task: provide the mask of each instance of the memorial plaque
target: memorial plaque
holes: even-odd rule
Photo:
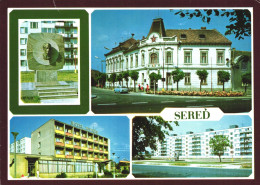
[[[58,70],[63,68],[64,62],[64,43],[62,35],[61,35],[54,33],[32,33],[28,35],[27,51],[27,55],[28,65],[30,70]]]

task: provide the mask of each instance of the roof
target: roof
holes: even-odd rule
[[[120,44],[116,47],[111,50],[113,51],[109,51],[111,52],[105,54],[105,56],[107,56],[120,51],[124,51],[123,52],[129,49],[135,45],[137,45],[139,41],[138,41],[133,38],[131,38],[123,42],[119,43]]]
[[[157,32],[161,37],[165,37],[166,35],[165,29],[164,25],[163,20],[162,18],[156,18],[158,19],[153,19],[153,23],[152,24],[149,32],[147,36],[147,39],[152,32]]]
[[[196,44],[200,45],[211,44],[217,44],[230,45],[233,43],[229,40],[219,32],[216,29],[208,30],[205,28],[203,29],[190,29],[186,30],[182,29],[172,29],[166,30],[166,36],[168,37],[177,36],[179,42],[180,40],[182,44]],[[181,35],[186,35],[186,39],[182,39]],[[204,38],[200,38],[200,35],[204,35],[206,37]]]

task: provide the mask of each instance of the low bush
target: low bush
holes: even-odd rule
[[[67,178],[67,176],[65,172],[61,172],[61,174],[59,174],[55,177],[58,178]]]

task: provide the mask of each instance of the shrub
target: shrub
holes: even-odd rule
[[[123,171],[122,169],[122,174],[129,174],[129,170],[125,169],[127,168],[125,166]]]
[[[56,175],[56,178],[67,178],[67,176],[65,172],[61,172],[61,174]]]
[[[104,175],[107,177],[113,177],[113,176],[112,172],[108,171],[109,170],[104,170]]]

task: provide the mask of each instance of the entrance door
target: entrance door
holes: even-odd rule
[[[29,176],[35,176],[35,163],[28,163],[28,172]]]

